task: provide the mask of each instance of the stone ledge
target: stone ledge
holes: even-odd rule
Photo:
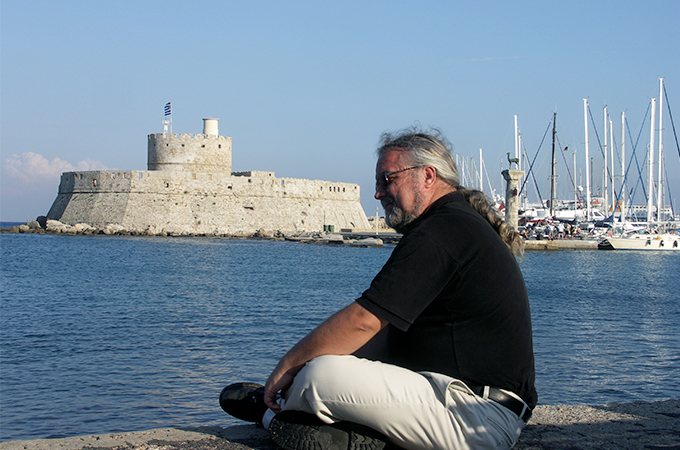
[[[563,450],[586,449],[623,450],[680,449],[680,399],[657,402],[639,402],[599,406],[577,405],[538,406],[515,448],[521,450]],[[169,428],[127,433],[122,433],[54,439],[15,441],[0,443],[0,450],[155,450],[274,450],[278,448],[269,439],[266,431],[253,425],[242,425],[227,428],[215,427],[205,427],[178,429]]]
[[[524,242],[525,250],[598,250],[598,241],[596,240],[561,239],[559,240],[527,240]]]

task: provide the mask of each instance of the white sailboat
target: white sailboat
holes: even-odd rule
[[[658,182],[657,206],[656,204],[657,219],[654,223],[652,194],[654,186],[654,174],[653,169],[654,159],[656,99],[651,98],[651,124],[648,169],[649,196],[647,206],[647,223],[645,227],[635,227],[627,223],[621,236],[611,236],[604,239],[599,243],[598,248],[608,250],[643,250],[666,251],[680,251],[680,235],[664,230],[666,225],[662,221],[662,187],[663,183],[662,172],[663,153],[662,124],[663,78],[660,79],[659,135]]]
[[[610,249],[606,247],[610,245],[612,250],[643,250],[666,251],[680,251],[680,238],[677,234],[665,233],[660,233],[650,232],[646,230],[635,231],[627,232],[618,237],[608,237],[598,244],[598,248],[603,249]]]

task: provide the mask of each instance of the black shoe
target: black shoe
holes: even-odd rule
[[[365,426],[349,422],[340,422],[330,425],[324,423],[314,415],[298,411],[285,411],[276,415],[272,420],[269,429],[272,440],[278,445],[286,450],[379,450],[389,448],[387,438],[377,431]]]
[[[249,422],[261,423],[263,416],[267,409],[267,407],[264,402],[264,386],[256,383],[243,382],[229,385],[222,390],[219,401],[221,407],[225,412],[234,417]]]

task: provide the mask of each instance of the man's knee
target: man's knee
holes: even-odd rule
[[[352,356],[325,355],[310,360],[296,375],[292,384],[284,394],[285,402],[283,408],[310,412],[318,416],[329,415],[324,412],[319,415],[319,409],[323,409],[322,404],[326,399],[337,397],[338,394],[343,395],[348,388],[345,384],[348,376],[357,371],[350,368],[351,360],[359,360]]]
[[[358,358],[346,355],[323,355],[313,359],[306,363],[305,367],[296,375],[296,379],[299,377],[310,382],[317,380],[329,381],[336,377],[341,377],[349,371],[349,366],[357,362]]]

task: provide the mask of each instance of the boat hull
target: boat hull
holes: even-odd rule
[[[636,234],[623,237],[608,237],[599,244],[598,248],[602,249],[625,250],[680,251],[680,236],[672,234]]]

